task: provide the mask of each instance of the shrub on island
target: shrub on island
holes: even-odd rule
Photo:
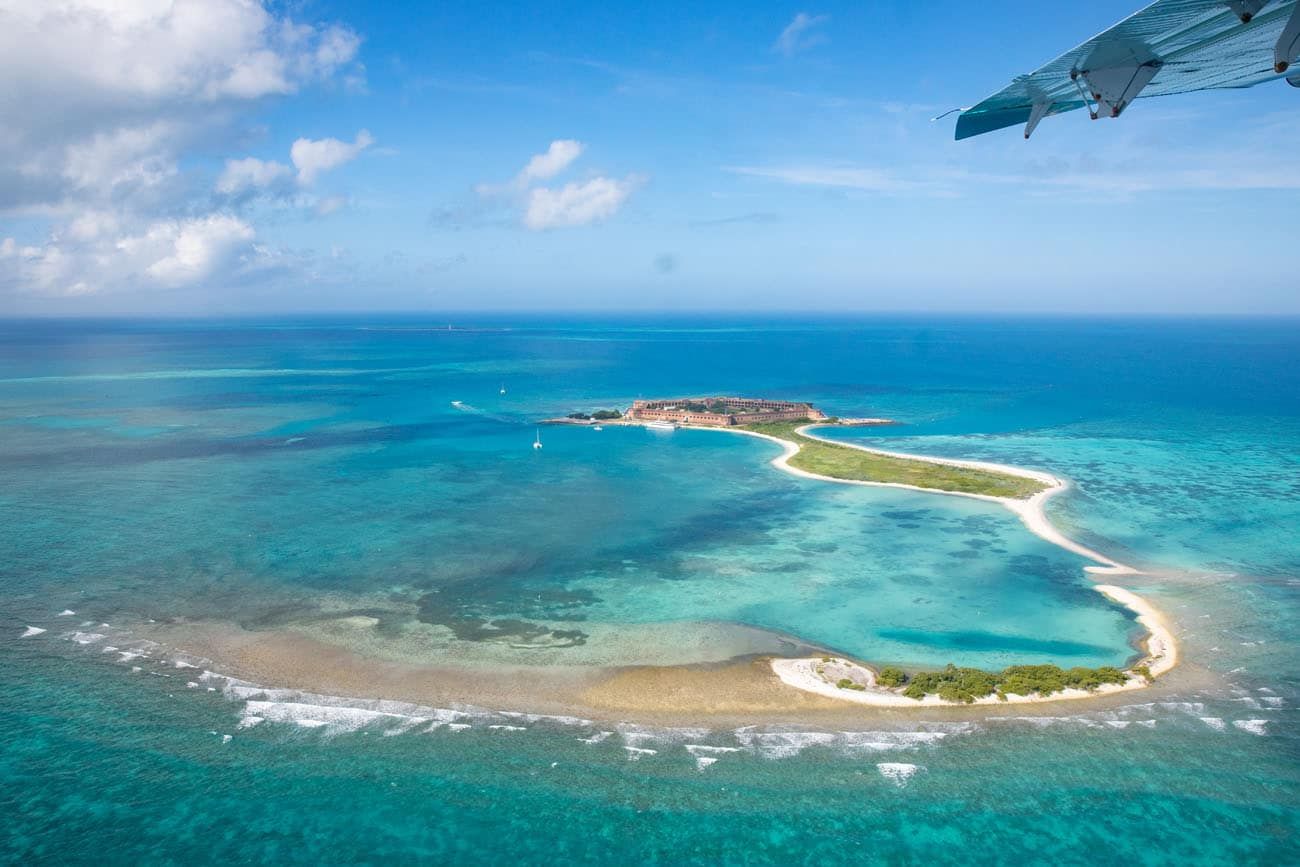
[[[836,685],[838,689],[849,689],[861,691],[865,691],[866,686],[859,684],[848,678],[841,678]]]
[[[947,701],[970,703],[979,698],[994,694],[1002,701],[1008,694],[1023,695],[1038,694],[1044,696],[1070,688],[1092,691],[1105,684],[1124,684],[1129,676],[1111,665],[1097,668],[1075,667],[1066,670],[1054,665],[1023,665],[1011,666],[997,673],[971,668],[959,668],[949,663],[942,671],[916,673],[902,694],[919,701],[929,694],[935,694]],[[1139,666],[1133,670],[1141,675],[1143,666]]]
[[[579,420],[608,420],[621,418],[622,414],[618,409],[612,410],[598,410],[590,414],[582,412],[577,412],[569,413],[566,417],[570,419]]]
[[[947,701],[970,703],[976,699],[992,694],[997,687],[997,675],[975,668],[957,667],[950,663],[941,672],[922,672],[913,676],[909,685],[903,694],[909,697],[919,700],[932,693]]]
[[[896,687],[903,686],[907,681],[907,676],[901,669],[891,666],[886,666],[879,671],[876,677],[876,682],[881,685],[887,687]]]

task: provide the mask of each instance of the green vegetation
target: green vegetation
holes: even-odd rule
[[[898,687],[904,685],[907,681],[907,676],[901,669],[891,666],[886,666],[879,671],[876,676],[877,683],[886,687]]]
[[[841,678],[836,685],[838,689],[849,689],[861,691],[865,691],[866,687],[863,685],[859,684],[848,678]]]
[[[571,419],[580,420],[608,420],[621,418],[621,412],[616,409],[612,410],[599,410],[589,414],[581,412],[577,412],[569,413],[566,417]]]
[[[1143,677],[1146,682],[1150,683],[1154,682],[1154,677],[1151,672],[1149,667],[1145,665],[1138,665],[1131,669],[1133,673]]]
[[[1096,668],[1074,667],[1066,670],[1054,665],[1023,665],[1011,666],[997,673],[971,668],[959,668],[949,663],[942,671],[916,673],[902,694],[919,701],[929,694],[936,694],[943,700],[968,703],[980,698],[994,694],[1004,701],[1007,694],[1028,695],[1037,693],[1044,696],[1069,688],[1092,691],[1104,684],[1124,684],[1129,677],[1126,673],[1110,666]]]
[[[700,401],[685,401],[680,404],[681,408],[687,411],[697,413],[730,414],[733,410],[723,401],[714,399],[706,402]]]
[[[776,422],[742,426],[746,429],[796,443],[801,449],[787,462],[794,468],[837,479],[905,484],[930,489],[1020,499],[1027,498],[1046,489],[1044,484],[1032,479],[986,470],[953,466],[914,459],[889,456],[810,438],[796,432],[805,422]]]
[[[942,700],[969,703],[976,699],[994,693],[997,687],[997,675],[976,668],[957,668],[950,663],[942,672],[924,672],[913,675],[910,683],[903,693],[906,697],[921,700],[928,694],[937,694]]]

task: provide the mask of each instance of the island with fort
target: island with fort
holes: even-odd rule
[[[771,440],[782,447],[782,454],[771,461],[775,468],[802,477],[837,483],[895,487],[996,502],[1016,514],[1031,533],[1096,563],[1084,569],[1091,576],[1137,575],[1141,573],[1063,535],[1047,519],[1043,508],[1047,499],[1069,488],[1066,481],[1045,472],[992,463],[907,454],[833,440],[813,433],[814,428],[894,425],[893,419],[830,417],[809,402],[714,396],[635,400],[628,409],[607,408],[543,420],[549,424],[640,426],[660,430],[719,430]],[[1133,591],[1106,582],[1091,585],[1110,600],[1131,610],[1147,632],[1139,659],[1123,669],[1112,667],[1062,669],[1054,665],[1014,665],[997,672],[949,665],[941,670],[906,672],[892,665],[880,668],[832,655],[798,659],[772,658],[771,669],[784,684],[806,691],[868,705],[900,707],[924,705],[1052,701],[1143,688],[1177,664],[1177,646],[1162,614]]]

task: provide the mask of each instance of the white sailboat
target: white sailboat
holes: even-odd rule
[[[540,428],[536,429],[536,434],[535,441],[532,447],[536,450],[539,450],[543,448],[543,445],[540,439]]]

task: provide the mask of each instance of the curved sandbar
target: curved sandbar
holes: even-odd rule
[[[809,432],[817,424],[807,424],[793,430],[802,437],[835,446],[894,458],[984,471],[1033,480],[1043,485],[1043,489],[1024,499],[899,483],[840,478],[814,473],[790,465],[790,460],[802,450],[797,442],[758,431],[735,427],[680,426],[700,430],[722,430],[766,439],[781,445],[784,452],[770,463],[778,469],[800,477],[836,483],[901,488],[939,494],[968,497],[999,503],[1017,515],[1029,531],[1049,542],[1100,564],[1084,568],[1091,575],[1135,575],[1141,572],[1067,538],[1048,521],[1044,511],[1045,501],[1069,487],[1066,481],[1047,473],[988,462],[940,458],[889,451],[825,439]],[[806,658],[771,660],[772,669],[783,683],[808,692],[872,706],[901,707],[966,704],[929,695],[919,700],[902,695],[901,691],[877,685],[873,670],[843,659]],[[1146,600],[1130,590],[1107,584],[1096,584],[1093,589],[1134,612],[1149,634],[1146,643],[1147,656],[1127,672],[1128,678],[1123,684],[1103,684],[1094,690],[1066,689],[1046,696],[1007,694],[1005,699],[992,695],[974,700],[976,704],[1044,702],[1084,698],[1147,687],[1152,682],[1133,669],[1145,667],[1152,678],[1170,671],[1177,663],[1177,645],[1164,616]],[[844,678],[856,684],[851,690],[836,686]]]

